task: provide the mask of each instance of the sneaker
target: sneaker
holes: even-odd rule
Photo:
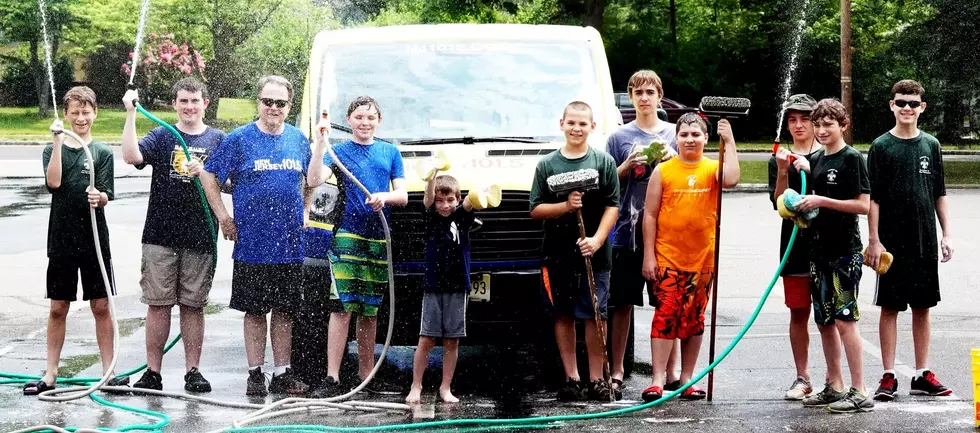
[[[874,399],[880,401],[890,401],[894,400],[898,385],[894,374],[890,373],[885,373],[880,381],[879,387],[874,394]]]
[[[597,379],[589,384],[588,387],[587,396],[588,400],[597,401],[603,401],[607,402],[611,401],[610,396],[611,391],[607,383],[602,379]]]
[[[147,368],[139,380],[133,384],[134,388],[148,389],[162,391],[163,388],[162,383],[162,377],[160,373],[151,370]]]
[[[946,396],[952,394],[952,390],[944,386],[938,381],[933,373],[927,370],[919,377],[912,380],[911,384],[910,395]]]
[[[561,402],[570,402],[586,400],[587,395],[587,391],[582,385],[581,381],[572,379],[568,379],[566,383],[557,393],[557,400]]]
[[[210,384],[199,371],[197,367],[193,367],[184,375],[185,384],[184,389],[189,392],[193,392],[202,393],[211,392],[212,389]]]
[[[830,383],[826,383],[822,391],[804,398],[802,401],[802,405],[806,407],[826,406],[844,398],[847,396],[847,392],[843,390],[842,391],[838,391],[833,388]]]
[[[310,398],[318,399],[332,397],[340,394],[340,385],[338,381],[331,376],[327,376],[319,385],[315,387],[311,393]]]
[[[260,367],[249,371],[249,375],[247,382],[246,396],[266,396],[268,393],[266,387],[266,379]]]
[[[848,413],[869,412],[873,411],[874,405],[873,401],[865,394],[852,387],[845,397],[827,406],[827,410],[832,413]]]
[[[292,372],[292,368],[286,368],[285,373],[280,375],[274,375],[269,386],[269,392],[277,394],[291,394],[295,395],[299,394],[303,394],[307,392],[309,387],[296,377]]]
[[[798,376],[786,393],[784,398],[787,400],[792,400],[797,401],[802,400],[811,393],[814,391],[810,382],[802,376]]]

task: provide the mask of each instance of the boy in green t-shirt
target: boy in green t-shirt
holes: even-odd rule
[[[923,86],[912,80],[902,80],[893,85],[890,106],[896,120],[896,126],[873,141],[867,157],[872,188],[870,212],[868,217],[869,237],[866,258],[871,269],[878,269],[880,257],[886,250],[893,254],[894,260],[888,271],[879,276],[876,286],[874,302],[880,309],[879,333],[884,372],[874,399],[884,401],[894,400],[897,389],[894,366],[897,341],[897,315],[911,306],[912,312],[912,332],[915,355],[916,373],[910,384],[910,394],[941,396],[952,394],[952,390],[942,385],[928,367],[929,343],[929,312],[940,300],[938,269],[940,247],[943,264],[952,258],[943,162],[940,144],[935,137],[918,129],[917,120],[926,107]],[[942,239],[937,246],[937,216],[942,229]]]
[[[43,150],[43,160],[46,186],[52,197],[47,243],[48,266],[47,271],[47,297],[51,300],[47,331],[47,368],[41,380],[28,383],[22,388],[25,395],[35,395],[54,387],[66,331],[66,319],[71,301],[76,301],[79,272],[82,282],[83,300],[89,301],[96,324],[96,334],[104,372],[112,361],[113,333],[106,289],[96,253],[89,208],[94,208],[101,250],[110,284],[114,285],[104,207],[113,197],[113,153],[105,144],[92,141],[91,128],[97,116],[96,95],[89,87],[79,86],[71,89],[64,95],[64,121],[69,124],[73,132],[85,142],[92,154],[94,167],[90,166],[81,143],[65,139],[62,120],[55,120],[52,125],[53,143]],[[129,383],[128,377],[108,380],[106,386],[123,386]],[[95,187],[90,186],[90,172],[95,169]]]
[[[606,152],[592,148],[588,143],[588,136],[596,128],[591,107],[584,102],[576,101],[567,105],[560,124],[566,141],[562,147],[541,159],[537,164],[529,198],[531,219],[544,220],[542,283],[544,287],[546,308],[555,320],[554,328],[557,344],[565,371],[566,383],[557,393],[558,401],[574,401],[589,400],[608,401],[611,392],[604,378],[603,363],[606,354],[602,349],[605,338],[600,339],[596,331],[598,319],[605,329],[612,255],[607,240],[619,214],[619,182],[614,159]],[[550,190],[546,179],[553,175],[577,171],[583,169],[592,169],[598,172],[598,187],[584,193],[577,191],[561,197]],[[584,320],[585,338],[588,355],[589,380],[586,386],[580,379],[576,359],[575,320]],[[600,317],[596,319],[586,270],[584,256],[591,257],[598,308]],[[581,239],[576,212],[580,208],[587,238]]]

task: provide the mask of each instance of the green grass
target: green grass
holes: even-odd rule
[[[0,141],[14,140],[12,141],[27,140],[45,141],[50,139],[50,135],[47,131],[53,119],[50,115],[38,118],[36,108],[22,108],[0,107]],[[256,114],[254,100],[226,99],[221,100],[218,112],[218,119],[214,126],[229,131],[239,125],[250,122]],[[120,142],[126,114],[123,109],[111,108],[102,108],[99,112],[93,128],[93,136],[97,141]],[[142,136],[157,126],[154,122],[137,113],[136,121],[137,133]],[[150,110],[152,114],[169,123],[176,123],[177,114],[171,110]]]
[[[944,161],[944,167],[947,185],[980,185],[980,161]],[[740,161],[741,175],[740,180],[740,184],[768,184],[768,161]]]
[[[101,359],[100,355],[96,353],[97,354],[89,354],[79,355],[63,358],[59,368],[58,377],[73,377],[82,371],[98,363]]]

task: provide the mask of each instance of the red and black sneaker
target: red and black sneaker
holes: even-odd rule
[[[946,396],[952,394],[952,390],[946,387],[939,382],[931,371],[925,371],[922,376],[913,379],[911,383],[910,395]]]
[[[895,399],[895,395],[897,391],[897,381],[894,374],[890,373],[885,373],[880,381],[880,385],[874,394],[874,399],[880,401],[891,401]]]

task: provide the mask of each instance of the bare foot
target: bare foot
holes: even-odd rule
[[[421,402],[421,391],[422,393],[421,387],[417,387],[413,385],[410,390],[410,392],[406,398],[406,403],[411,404],[417,404]]]
[[[445,403],[458,403],[459,399],[454,396],[449,389],[439,389],[440,396]]]

